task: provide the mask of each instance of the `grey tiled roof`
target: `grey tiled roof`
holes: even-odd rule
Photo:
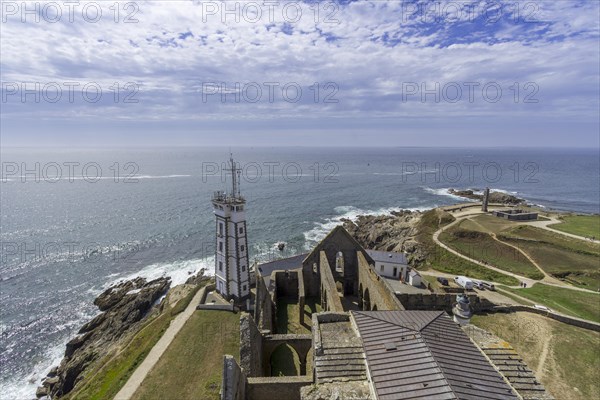
[[[468,337],[443,311],[372,311],[372,312],[352,312],[362,339],[368,366],[375,390],[380,400],[405,399],[436,399],[440,400],[461,399],[469,400],[484,399],[518,399],[517,395]]]
[[[389,252],[374,250],[365,250],[374,261],[384,263],[386,262],[398,264],[407,264],[406,256],[404,253],[394,252]]]

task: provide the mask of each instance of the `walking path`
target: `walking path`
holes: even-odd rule
[[[127,382],[115,396],[114,400],[128,400],[132,397],[148,374],[168,347],[177,334],[194,312],[202,297],[206,288],[203,286],[193,298],[185,310],[172,320],[168,328],[143,361],[136,369]]]
[[[433,234],[433,241],[438,245],[448,251],[460,257],[473,263],[484,267],[499,273],[514,277],[520,281],[526,283],[529,288],[530,286],[541,281],[539,281],[506,271],[474,259],[467,256],[451,248],[439,240],[439,235],[447,229],[455,225],[472,216],[486,214],[482,211],[474,212],[471,210],[468,212],[458,212],[453,214],[456,219],[451,223],[441,228]],[[593,293],[597,293],[596,291],[572,286],[564,283],[559,280],[544,280],[543,283],[547,285],[573,290]],[[549,221],[538,221],[528,224],[556,232],[562,233],[563,232],[553,230],[541,225],[534,225],[532,224],[546,223],[548,224],[555,223],[559,220],[554,220],[555,222]],[[585,238],[574,235],[568,234],[566,236],[571,236],[581,240],[586,240]],[[542,270],[537,263],[533,264]],[[533,260],[527,255],[526,255],[531,262]],[[548,275],[544,272],[545,276]],[[515,286],[514,288],[519,288]]]
[[[600,240],[594,240],[581,236],[565,232],[552,228],[548,225],[558,224],[562,222],[554,217],[545,217],[551,219],[548,221],[540,221],[530,222],[526,224],[528,225],[545,229],[550,231],[556,233],[573,238],[589,242],[600,244]]]

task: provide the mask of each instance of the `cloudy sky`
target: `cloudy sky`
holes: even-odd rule
[[[2,10],[1,36],[2,145],[211,145],[500,146],[599,146],[600,68],[599,34],[600,6],[598,1],[347,1],[161,1],[105,2],[17,2],[1,0]]]

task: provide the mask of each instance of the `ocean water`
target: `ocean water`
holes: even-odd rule
[[[3,399],[33,398],[42,377],[61,360],[65,344],[84,322],[98,313],[92,301],[101,291],[117,281],[137,276],[152,278],[169,275],[176,285],[201,268],[214,271],[214,221],[210,200],[213,191],[225,189],[230,182],[222,177],[222,164],[229,158],[229,149],[174,148],[133,150],[115,149],[93,150],[3,149],[0,183],[1,258],[0,271],[0,385]],[[385,149],[233,148],[234,156],[242,167],[241,190],[246,199],[251,260],[263,261],[308,250],[342,219],[369,213],[386,213],[398,209],[424,210],[465,200],[447,194],[448,187],[481,190],[486,186],[511,193],[548,208],[598,214],[600,201],[599,156],[597,150],[562,150],[389,148]],[[275,249],[279,240],[288,243],[283,254]]]

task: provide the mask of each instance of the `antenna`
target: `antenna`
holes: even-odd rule
[[[227,168],[226,171],[231,172],[232,180],[232,187],[231,196],[235,198],[235,196],[240,197],[240,191],[239,184],[241,172],[241,170],[237,168],[237,166],[233,158],[232,153],[230,153],[230,168]]]

